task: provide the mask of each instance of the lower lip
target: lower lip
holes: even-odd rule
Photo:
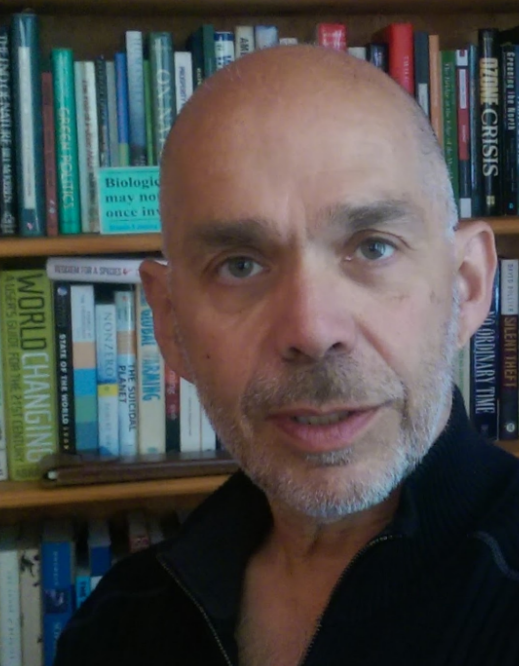
[[[327,452],[346,448],[352,445],[366,427],[370,425],[378,413],[379,407],[368,410],[354,413],[345,420],[329,425],[309,425],[300,423],[288,416],[275,416],[270,419],[277,427],[290,436],[297,448],[309,453]]]

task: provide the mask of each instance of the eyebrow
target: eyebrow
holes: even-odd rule
[[[324,210],[321,218],[326,226],[345,228],[353,235],[371,228],[382,228],[389,223],[396,224],[415,231],[422,231],[424,219],[416,205],[406,200],[386,199],[363,205],[342,204]]]
[[[273,222],[265,219],[255,218],[244,218],[229,221],[219,220],[213,220],[194,225],[186,233],[185,239],[187,247],[202,247],[207,249],[236,248],[253,246],[255,247],[264,245],[280,235]]]

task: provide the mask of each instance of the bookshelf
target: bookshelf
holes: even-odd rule
[[[203,22],[213,23],[217,29],[231,29],[240,24],[276,23],[282,35],[296,36],[302,41],[312,41],[316,22],[339,21],[347,24],[349,45],[365,44],[376,31],[393,21],[411,20],[417,29],[440,34],[444,48],[453,48],[475,39],[477,28],[484,26],[502,28],[519,24],[519,9],[515,0],[102,0],[33,0],[29,6],[41,17],[41,48],[46,54],[53,45],[73,48],[77,59],[91,58],[101,53],[111,54],[120,45],[125,29],[168,30],[173,33],[176,47],[183,48],[187,36]],[[184,500],[194,502],[218,487],[226,477],[217,476],[199,478],[80,487],[65,489],[44,489],[37,483],[0,482],[0,521],[9,520],[33,510],[58,513],[76,506],[83,510],[103,504],[106,511],[115,506],[142,504],[156,500],[175,504]],[[85,235],[35,239],[12,238],[0,239],[0,261],[10,265],[20,264],[26,259],[43,263],[45,257],[54,255],[159,254],[162,247],[158,233],[114,236]],[[488,219],[494,229],[500,254],[519,257],[519,216]],[[3,0],[0,9],[0,23],[26,6],[18,0]],[[502,445],[519,457],[519,442],[509,442]]]

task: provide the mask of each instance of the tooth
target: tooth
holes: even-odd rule
[[[302,424],[309,425],[328,425],[336,423],[346,418],[350,413],[346,411],[320,416],[294,417],[296,421]]]

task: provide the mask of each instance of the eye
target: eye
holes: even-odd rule
[[[242,256],[244,257],[233,257],[228,259],[219,267],[218,272],[219,276],[225,280],[230,281],[242,280],[253,277],[263,271],[265,269],[259,263],[248,257]]]
[[[389,259],[394,253],[396,248],[395,248],[394,244],[384,239],[376,238],[369,238],[359,243],[355,253],[360,254],[360,258],[370,261],[375,261],[383,259]]]

